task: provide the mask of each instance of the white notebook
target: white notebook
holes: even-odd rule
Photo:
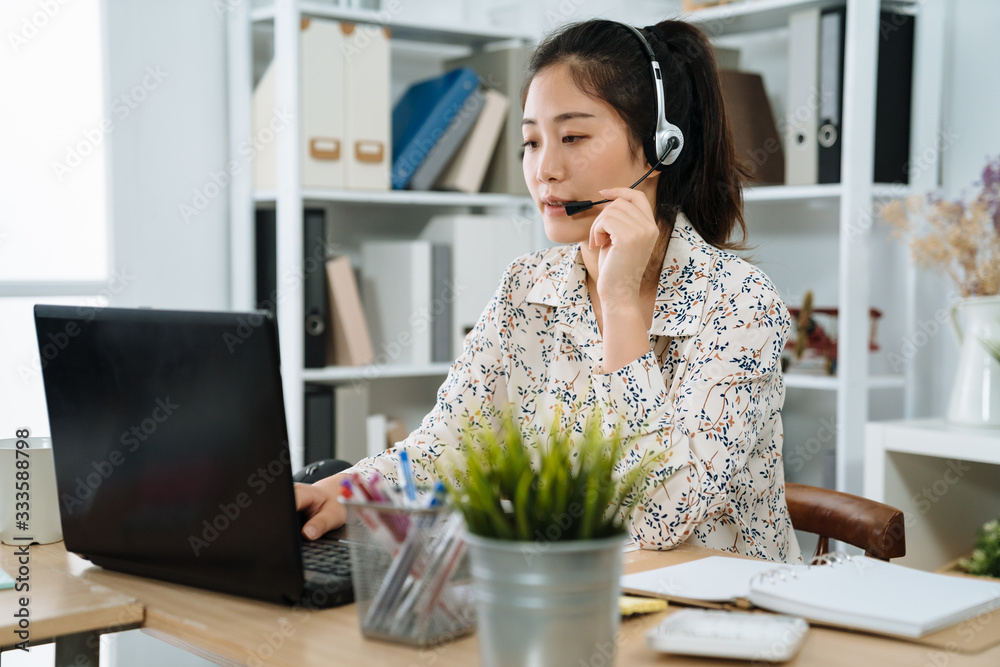
[[[815,622],[904,637],[917,638],[987,612],[1000,608],[1000,583],[931,573],[864,557],[844,557],[827,564],[807,566],[778,564],[721,557],[715,557],[622,577],[622,588],[629,592],[656,596],[712,601],[737,601],[743,599],[760,608],[802,617]]]

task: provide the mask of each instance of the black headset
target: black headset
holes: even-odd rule
[[[654,170],[661,171],[667,166],[675,162],[681,152],[684,142],[683,134],[679,128],[668,121],[665,116],[665,107],[660,66],[650,45],[638,29],[626,24],[618,24],[631,32],[639,41],[650,63],[652,69],[654,93],[657,101],[656,126],[652,137],[648,137],[643,140],[644,156],[652,168],[629,188],[633,189],[648,177]],[[567,215],[571,216],[587,210],[598,204],[607,203],[609,199],[594,202],[590,201],[566,202],[565,209]],[[653,31],[659,30],[654,26],[646,29]]]

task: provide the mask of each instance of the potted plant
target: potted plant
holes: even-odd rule
[[[939,572],[995,579],[1000,578],[1000,519],[994,519],[985,523],[977,532],[977,536],[972,551],[969,555],[957,559],[949,563],[939,570]]]
[[[655,460],[640,461],[621,476],[615,474],[629,445],[616,433],[604,437],[596,420],[589,420],[584,428],[563,427],[558,409],[549,434],[523,436],[509,412],[499,417],[499,429],[474,424],[465,430],[461,447],[443,459],[438,471],[448,487],[455,506],[465,517],[472,575],[476,593],[479,639],[484,666],[539,664],[548,666],[589,664],[599,654],[604,664],[612,664],[619,620],[618,599],[627,521],[638,499],[639,485]]]
[[[948,420],[960,425],[1000,428],[1000,363],[990,354],[989,341],[1000,341],[1000,201],[1000,156],[987,162],[982,172],[979,192],[969,201],[947,200],[936,194],[914,195],[904,201],[893,201],[882,210],[882,218],[894,227],[894,235],[908,243],[917,266],[934,268],[947,274],[954,282],[962,298],[950,306],[951,324],[961,349],[948,411]]]

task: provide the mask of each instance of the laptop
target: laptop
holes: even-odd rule
[[[340,530],[311,543],[300,537],[302,518],[296,513],[279,360],[277,329],[274,319],[265,313],[203,312],[35,305],[34,313],[52,441],[65,547],[104,568],[274,602],[320,608],[349,603],[354,599],[347,548]]]

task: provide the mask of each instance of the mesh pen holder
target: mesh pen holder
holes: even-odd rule
[[[475,625],[475,604],[462,530],[464,521],[461,515],[448,508],[413,509],[384,504],[360,502],[345,499],[341,501],[346,509],[356,607],[362,633],[365,637],[418,646],[437,644],[470,633]]]

